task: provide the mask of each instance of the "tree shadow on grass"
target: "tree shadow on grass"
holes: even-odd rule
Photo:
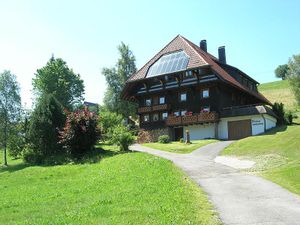
[[[10,173],[25,169],[26,168],[30,166],[32,166],[32,165],[25,163],[21,162],[17,164],[11,164],[13,165],[8,164],[8,166],[0,166],[0,174],[4,172],[10,172]]]
[[[281,125],[283,126],[274,127],[276,128],[271,128],[271,129],[266,131],[265,133],[261,134],[262,136],[267,135],[273,135],[279,132],[283,132],[287,129],[287,125]]]
[[[42,167],[50,167],[52,166],[72,164],[74,165],[83,164],[92,164],[101,162],[102,159],[111,157],[122,154],[132,153],[132,151],[120,151],[105,149],[101,148],[101,146],[95,146],[95,148],[91,151],[79,159],[72,159],[68,158],[64,155],[60,155],[52,157],[49,157],[44,163],[34,164],[26,163],[22,162],[13,164],[9,164],[8,166],[0,166],[0,174],[6,172],[12,173],[15,172],[25,169],[28,167],[33,167],[37,166]]]

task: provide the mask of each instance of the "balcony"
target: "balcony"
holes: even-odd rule
[[[218,114],[215,112],[203,112],[203,113],[191,115],[181,116],[169,116],[166,121],[166,125],[169,126],[176,126],[187,125],[204,123],[215,122],[218,120]]]
[[[152,111],[164,111],[169,109],[169,105],[167,104],[163,104],[159,105],[155,105],[151,106],[139,107],[138,109],[138,113],[148,113]]]

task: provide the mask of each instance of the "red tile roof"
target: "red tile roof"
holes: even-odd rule
[[[255,91],[252,91],[241,84],[225,71],[220,64],[217,58],[207,52],[203,51],[201,48],[180,35],[178,35],[170,42],[149,61],[139,70],[128,79],[127,83],[137,81],[146,78],[147,72],[150,66],[156,61],[164,54],[180,50],[184,50],[185,52],[190,58],[187,69],[198,68],[204,66],[211,66],[212,70],[219,76],[221,80],[241,90],[254,96],[259,99],[263,102],[271,105],[271,103],[261,94]]]

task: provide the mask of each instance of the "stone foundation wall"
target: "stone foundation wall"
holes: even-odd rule
[[[138,143],[156,142],[158,141],[158,137],[162,135],[169,135],[171,140],[172,140],[172,133],[170,128],[160,128],[162,129],[158,129],[146,130],[142,129],[139,131],[138,138]]]

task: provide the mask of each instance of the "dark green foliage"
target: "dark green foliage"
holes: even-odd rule
[[[21,122],[19,124],[14,127],[14,130],[13,135],[10,136],[8,142],[9,155],[13,158],[16,159],[21,157],[23,149],[25,148],[26,144],[25,135],[24,124],[25,123]]]
[[[300,105],[300,53],[299,55],[295,55],[289,59],[288,68],[288,72],[287,76],[290,83],[292,87],[296,100],[298,105]]]
[[[46,94],[52,94],[62,105],[64,107],[70,110],[73,109],[76,105],[80,104],[83,99],[82,95],[84,94],[84,85],[81,79],[79,74],[75,74],[72,69],[68,68],[67,64],[61,59],[52,57],[42,69],[38,69],[33,80],[33,86],[34,90],[39,97]]]
[[[279,103],[275,102],[272,108],[273,112],[277,115],[277,125],[283,125],[288,124],[288,125],[292,124],[293,118],[293,116],[291,112],[285,112],[284,105],[283,103]]]
[[[111,139],[112,132],[114,128],[118,125],[120,125],[123,123],[123,119],[122,116],[115,113],[111,112],[107,110],[102,110],[101,109],[99,122],[102,136],[102,139],[105,141]]]
[[[95,113],[91,112],[87,108],[85,109],[70,113],[67,116],[66,123],[63,129],[60,133],[60,142],[70,155],[74,158],[79,159],[83,157],[86,153],[90,152],[96,143],[100,136],[100,131],[97,125],[98,119]]]
[[[292,112],[289,111],[285,113],[284,118],[286,124],[288,125],[292,125],[294,116],[293,116]]]
[[[169,143],[170,141],[170,137],[167,135],[161,135],[160,137],[159,135],[158,142],[161,143]]]
[[[284,65],[279,65],[275,70],[275,74],[277,78],[282,78],[280,79],[285,80],[287,76],[288,70],[288,65],[286,64],[282,64]]]
[[[21,109],[21,103],[20,90],[19,85],[16,79],[16,76],[10,73],[10,71],[5,71],[0,74],[0,150],[3,146],[4,151],[3,158],[4,165],[7,165],[7,153],[6,155],[8,145],[12,142],[13,137],[18,135],[16,131],[16,127],[20,121]]]
[[[122,42],[118,49],[120,56],[116,65],[114,68],[103,68],[102,73],[105,76],[108,87],[105,93],[104,102],[105,105],[108,110],[124,116],[122,117],[135,116],[137,105],[135,104],[121,99],[121,93],[125,85],[126,80],[133,74],[136,72],[135,58],[129,47]]]
[[[119,125],[113,128],[115,129],[112,130],[111,141],[112,143],[116,144],[120,147],[120,151],[127,151],[129,150],[129,146],[134,143],[134,138],[132,134],[128,129],[128,128],[123,125]]]
[[[182,138],[180,138],[179,142],[182,143],[184,143],[184,139]]]
[[[28,134],[28,138],[31,150],[29,151],[30,155],[35,154],[37,158],[45,159],[54,155],[61,152],[61,148],[58,142],[58,131],[63,127],[65,120],[65,115],[62,106],[56,99],[53,95],[43,95],[40,99],[31,116]],[[26,156],[27,152],[25,152],[24,160],[29,162],[34,163],[35,159],[30,160],[30,157]]]

